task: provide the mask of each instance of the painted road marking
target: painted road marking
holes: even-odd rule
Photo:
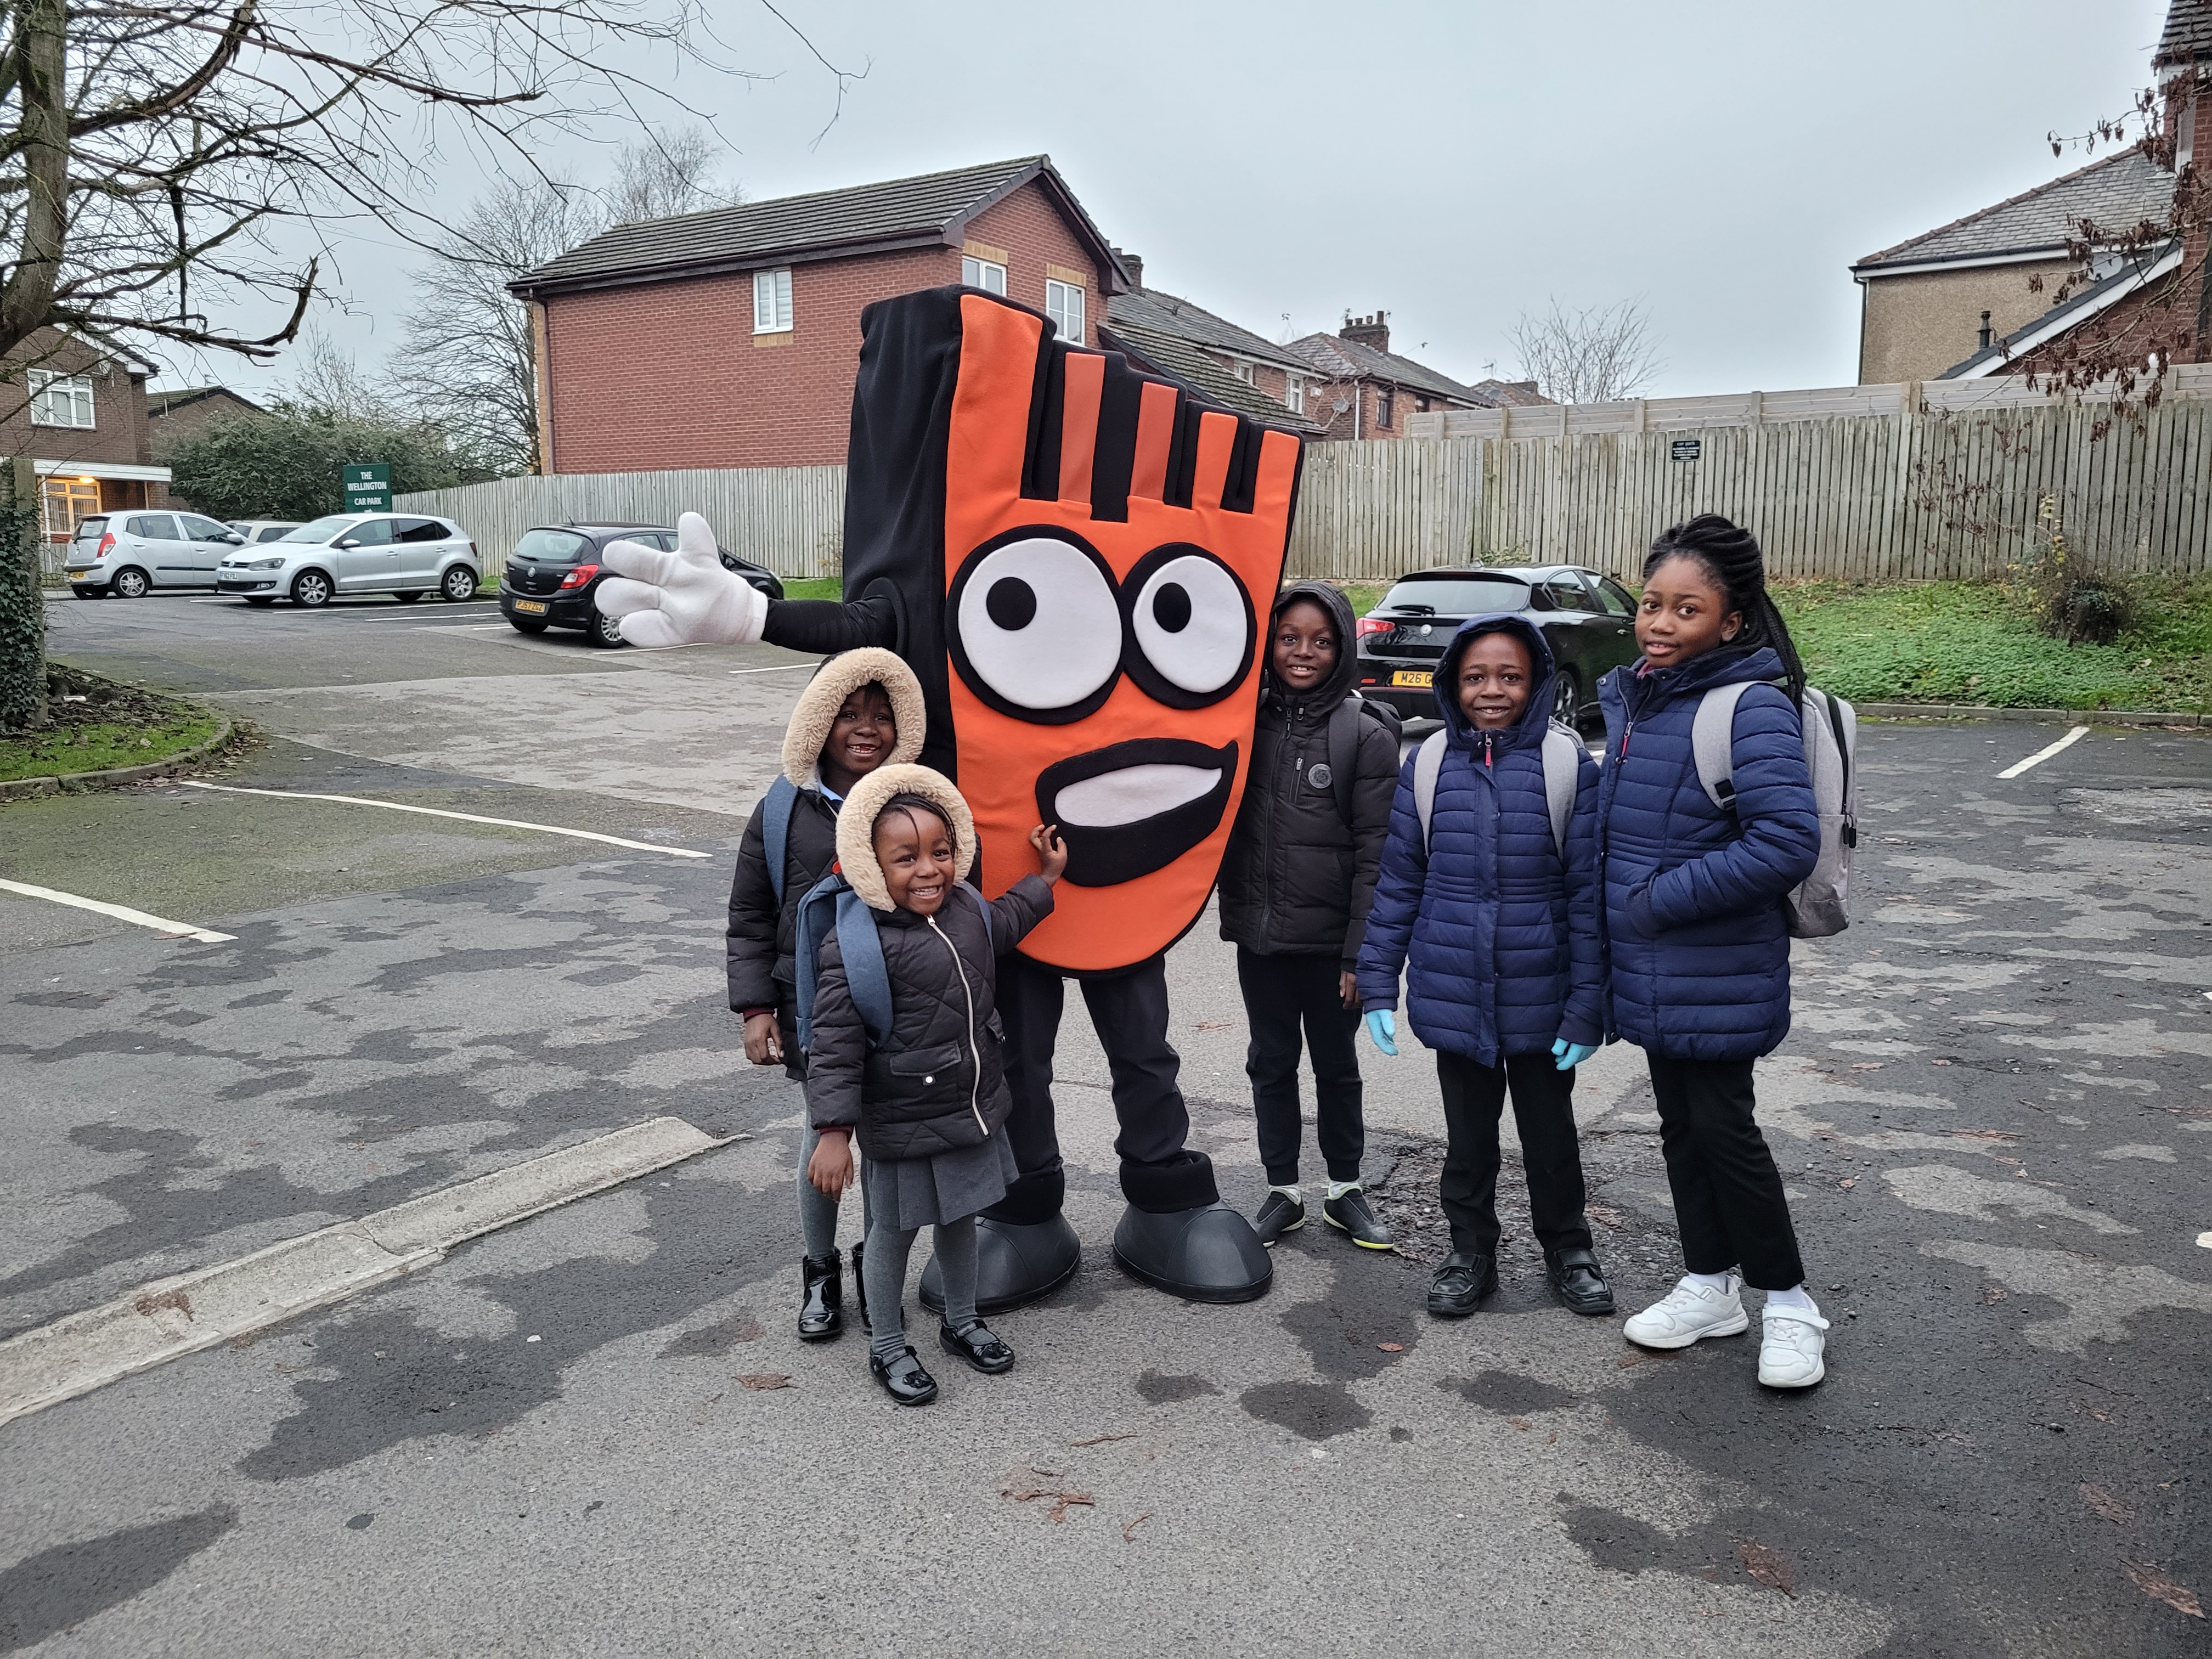
[[[727,672],[732,676],[783,672],[793,672],[802,669],[812,669],[819,665],[817,662],[811,661],[804,663],[785,665]]]
[[[2199,1233],[2197,1238],[2197,1243],[2199,1247],[2212,1249],[2212,1231]]]
[[[279,799],[357,805],[590,840],[627,848],[697,859],[712,857],[711,853],[645,842],[588,830],[343,795],[271,790],[218,785],[198,781],[179,780],[181,787],[225,793],[234,793]]]
[[[363,1217],[313,1232],[226,1262],[143,1285],[119,1298],[0,1342],[0,1424],[185,1355],[251,1333],[438,1262],[459,1243],[746,1137],[714,1138],[680,1119],[660,1116]]]
[[[167,935],[186,937],[205,943],[231,942],[236,936],[165,919],[131,908],[33,884],[0,878],[0,890],[91,911]]]
[[[2063,751],[2089,733],[2090,727],[2080,726],[2071,729],[2064,737],[1999,773],[1998,779],[2008,780],[2017,776]]]

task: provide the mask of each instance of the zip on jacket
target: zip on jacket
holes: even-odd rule
[[[935,915],[924,918],[929,928],[944,944],[951,956],[963,988],[967,1012],[966,1030],[972,1063],[970,1099],[970,1109],[980,1131],[987,1137],[990,1132],[980,1109],[979,1094],[981,1069],[980,1049],[975,1036],[975,1005],[972,987],[965,971],[965,965],[956,945],[937,924]]]

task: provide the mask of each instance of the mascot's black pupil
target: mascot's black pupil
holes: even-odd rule
[[[1162,586],[1154,596],[1152,605],[1155,619],[1162,629],[1170,633],[1178,633],[1188,625],[1193,615],[1192,603],[1187,590],[1178,583],[1170,582]]]
[[[1018,631],[1028,626],[1036,616],[1038,607],[1036,596],[1030,583],[1021,578],[1008,576],[994,582],[986,595],[986,612],[995,625],[1006,631]]]

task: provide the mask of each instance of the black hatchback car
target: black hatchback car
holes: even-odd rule
[[[671,550],[676,546],[676,531],[669,527],[600,524],[536,527],[526,532],[519,540],[502,572],[498,598],[502,612],[513,627],[526,634],[542,633],[549,627],[582,629],[591,645],[615,647],[624,645],[617,618],[601,613],[593,600],[601,582],[616,573],[605,568],[600,558],[607,544],[625,539]],[[773,599],[785,597],[781,580],[765,568],[720,548],[720,562]]]
[[[1431,684],[1436,666],[1459,624],[1471,616],[1523,611],[1542,632],[1558,665],[1553,710],[1555,717],[1582,730],[1596,713],[1596,684],[1609,669],[1635,661],[1638,653],[1632,630],[1636,601],[1621,585],[1595,571],[1569,566],[1492,568],[1417,572],[1401,577],[1358,626],[1358,682],[1362,695],[1392,706],[1405,718],[1434,718],[1437,710]]]

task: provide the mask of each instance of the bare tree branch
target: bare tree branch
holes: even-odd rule
[[[1520,357],[1523,377],[1535,380],[1544,395],[1563,404],[1601,402],[1633,397],[1664,368],[1640,301],[1632,301],[1569,313],[1553,298],[1544,315],[1523,313],[1508,334]]]

